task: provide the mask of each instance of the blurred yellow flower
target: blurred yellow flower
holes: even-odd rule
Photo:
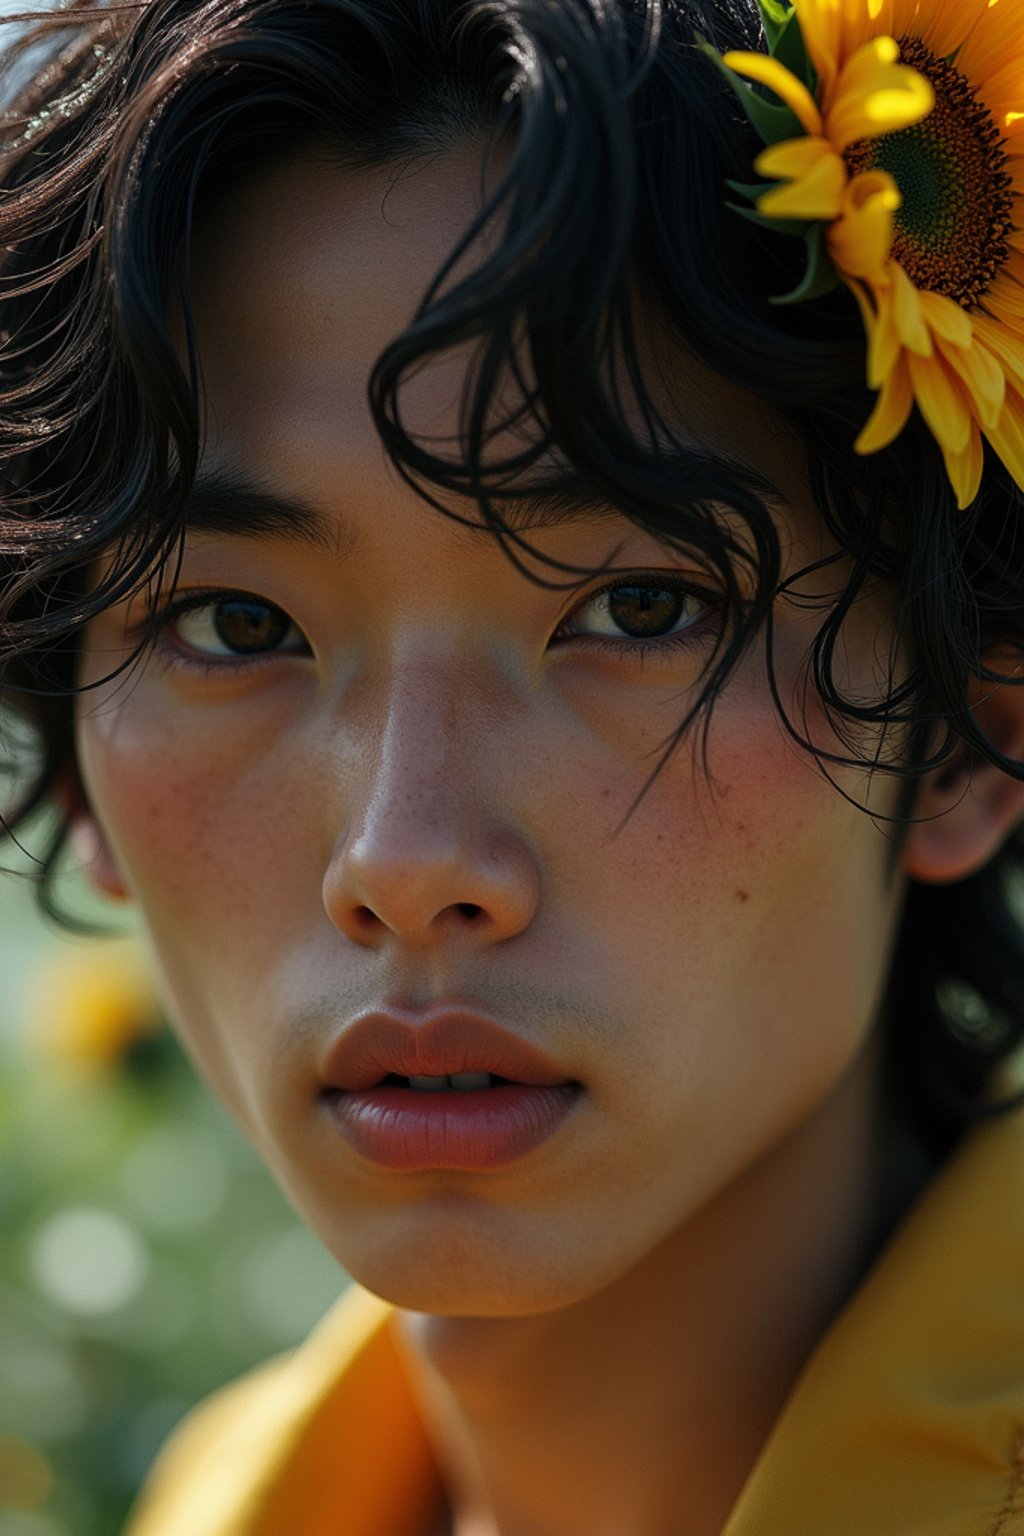
[[[54,1485],[54,1475],[50,1462],[41,1450],[22,1437],[9,1434],[0,1434],[0,1510],[28,1510],[40,1508],[48,1501]]]
[[[826,223],[828,258],[859,301],[868,339],[868,384],[879,393],[876,406],[855,445],[862,454],[880,450],[900,433],[916,403],[938,443],[961,509],[973,501],[981,482],[984,436],[1024,489],[1024,63],[1024,4],[1019,0],[792,0],[800,37],[817,81],[816,94],[776,57],[732,52],[723,60],[736,74],[768,86],[794,114],[804,134],[770,144],[756,162],[757,172],[778,182],[757,200],[758,211],[768,218]]]
[[[49,953],[28,991],[25,1008],[26,1024],[32,1044],[40,1053],[63,1064],[103,1072],[114,1070],[138,1042],[160,1028],[161,1015],[146,959],[137,944],[130,940],[95,940],[88,947]]]

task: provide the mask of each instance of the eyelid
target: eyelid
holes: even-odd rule
[[[678,568],[648,568],[616,570],[614,579],[607,579],[599,586],[583,593],[575,602],[560,624],[560,631],[583,609],[597,598],[631,584],[654,586],[660,584],[701,602],[710,610],[722,604],[722,594],[711,586],[691,577]],[[647,643],[657,643],[658,639],[668,639],[672,636],[652,637]],[[623,644],[629,643],[630,637],[622,636]]]
[[[268,600],[244,589],[227,587],[196,588],[184,590],[177,588],[162,596],[158,604],[146,606],[137,626],[140,631],[157,631],[179,615],[230,598],[250,598],[277,607]]]
[[[578,589],[581,594],[579,601],[586,602],[606,591],[635,582],[653,583],[660,582],[680,588],[711,600],[718,600],[723,596],[713,577],[703,571],[691,570],[678,566],[637,565],[610,568],[586,580],[600,579],[600,584],[590,590],[585,590],[585,582],[581,582]]]
[[[176,641],[168,636],[168,632],[177,619],[227,601],[249,601],[275,611],[283,616],[302,639],[304,646],[310,651],[309,642],[301,627],[283,606],[258,593],[236,587],[196,588],[187,591],[175,590],[157,607],[149,611],[139,626],[142,640],[175,655],[175,659],[185,665],[194,665],[212,669],[222,667],[234,669],[301,652],[283,647],[254,652],[206,651],[190,645],[181,637]]]

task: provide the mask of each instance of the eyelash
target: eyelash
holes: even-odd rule
[[[621,657],[624,653],[642,663],[650,657],[661,657],[700,645],[706,640],[708,630],[720,622],[721,601],[719,595],[671,572],[649,571],[618,572],[616,580],[584,595],[559,627],[563,630],[570,620],[595,599],[629,585],[656,587],[702,603],[706,610],[679,631],[661,636],[641,637],[570,634],[565,638],[585,640],[591,649]],[[186,649],[169,635],[173,624],[184,615],[230,600],[250,600],[283,613],[276,605],[254,593],[235,588],[199,589],[170,600],[149,618],[146,626],[157,654],[170,666],[179,666],[208,675],[229,670],[235,676],[283,655],[305,653],[279,650],[219,655]]]
[[[166,666],[185,669],[208,676],[229,671],[234,676],[253,670],[282,655],[304,654],[300,652],[273,650],[221,655],[185,648],[185,642],[175,640],[171,634],[172,626],[185,615],[228,601],[250,601],[284,614],[284,610],[257,594],[238,588],[203,588],[170,599],[159,609],[149,615],[146,628],[154,653]]]
[[[563,622],[562,629],[588,605],[604,595],[629,586],[645,586],[671,592],[679,598],[695,600],[705,609],[679,631],[659,636],[644,637],[624,635],[620,637],[580,634],[567,637],[586,641],[590,649],[620,657],[625,654],[642,664],[649,658],[657,659],[686,650],[690,650],[706,642],[709,630],[714,632],[721,628],[721,595],[670,571],[641,570],[618,572],[616,579],[585,595]]]

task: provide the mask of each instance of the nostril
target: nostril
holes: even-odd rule
[[[360,904],[353,909],[354,918],[360,928],[366,930],[386,925],[380,915],[366,904]],[[485,915],[483,906],[477,903],[461,902],[453,904],[449,910],[454,910],[463,918],[473,923],[478,923]]]

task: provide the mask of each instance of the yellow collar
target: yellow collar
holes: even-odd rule
[[[977,1128],[942,1170],[808,1362],[745,1487],[722,1536],[1024,1536],[1024,1112]],[[269,1365],[211,1399],[189,1418],[164,1455],[130,1527],[130,1536],[419,1536],[442,1497],[437,1473],[393,1338],[389,1306],[354,1288],[294,1355]]]
[[[975,1129],[934,1181],[811,1357],[752,1472],[722,1536],[1024,1536],[1024,1114],[1018,1112]]]

